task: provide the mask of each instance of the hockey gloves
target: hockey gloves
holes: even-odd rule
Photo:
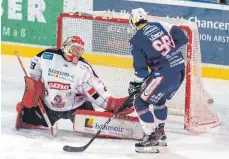
[[[132,82],[132,80],[129,84],[129,86],[128,90],[129,96],[135,96],[133,95],[138,94],[141,89],[141,87],[142,83]]]

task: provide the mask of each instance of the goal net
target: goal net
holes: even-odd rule
[[[128,23],[128,14],[124,14],[115,12],[98,11],[89,14],[87,13],[63,13],[59,15],[57,22],[57,47],[61,49],[62,42],[68,37],[74,35],[80,35],[85,42],[85,52],[83,55],[90,64],[92,64],[95,70],[107,87],[111,95],[120,97],[128,95],[128,88],[129,82],[133,80],[134,72],[132,66],[132,58],[130,53],[128,44],[129,40],[134,34],[135,32]],[[170,18],[148,16],[148,21],[151,22],[156,21],[170,23],[179,26],[185,33],[188,37],[188,44],[181,48],[186,61],[186,73],[185,80],[180,88],[173,98],[167,103],[170,114],[184,115],[184,127],[187,129],[193,129],[203,127],[213,127],[219,125],[219,120],[216,114],[212,110],[213,99],[205,89],[202,80],[201,56],[199,36],[197,26],[195,23],[185,20]]]

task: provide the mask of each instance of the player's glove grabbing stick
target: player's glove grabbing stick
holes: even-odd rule
[[[63,150],[69,152],[82,152],[87,149],[87,148],[95,139],[101,132],[110,122],[118,113],[125,109],[127,104],[125,103],[129,103],[132,99],[133,101],[133,96],[129,96],[119,109],[116,110],[113,114],[100,128],[97,132],[86,145],[79,147],[67,146],[67,145],[63,147]]]

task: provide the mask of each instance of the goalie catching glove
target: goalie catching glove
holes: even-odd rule
[[[132,113],[134,111],[133,102],[133,98],[129,97],[131,98],[126,97],[122,98],[119,98],[109,97],[106,110],[113,113],[118,110],[118,114],[121,115],[126,115]]]

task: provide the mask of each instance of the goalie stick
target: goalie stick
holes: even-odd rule
[[[52,126],[47,114],[45,109],[40,99],[38,101],[38,105],[45,120],[47,124],[50,129],[52,136],[56,136],[57,130],[57,122],[53,125],[55,126]],[[21,59],[20,59],[18,51],[15,51],[15,55],[16,55],[21,67],[22,68],[25,75],[26,76],[28,76],[28,74],[23,64]]]
[[[67,152],[82,152],[86,150],[87,148],[95,139],[101,132],[110,122],[117,114],[119,112],[123,110],[124,109],[126,108],[124,107],[126,102],[132,98],[132,96],[129,96],[126,100],[119,108],[120,109],[117,109],[107,121],[101,126],[97,132],[90,140],[86,145],[79,147],[69,146],[67,145],[63,147],[63,150]]]

